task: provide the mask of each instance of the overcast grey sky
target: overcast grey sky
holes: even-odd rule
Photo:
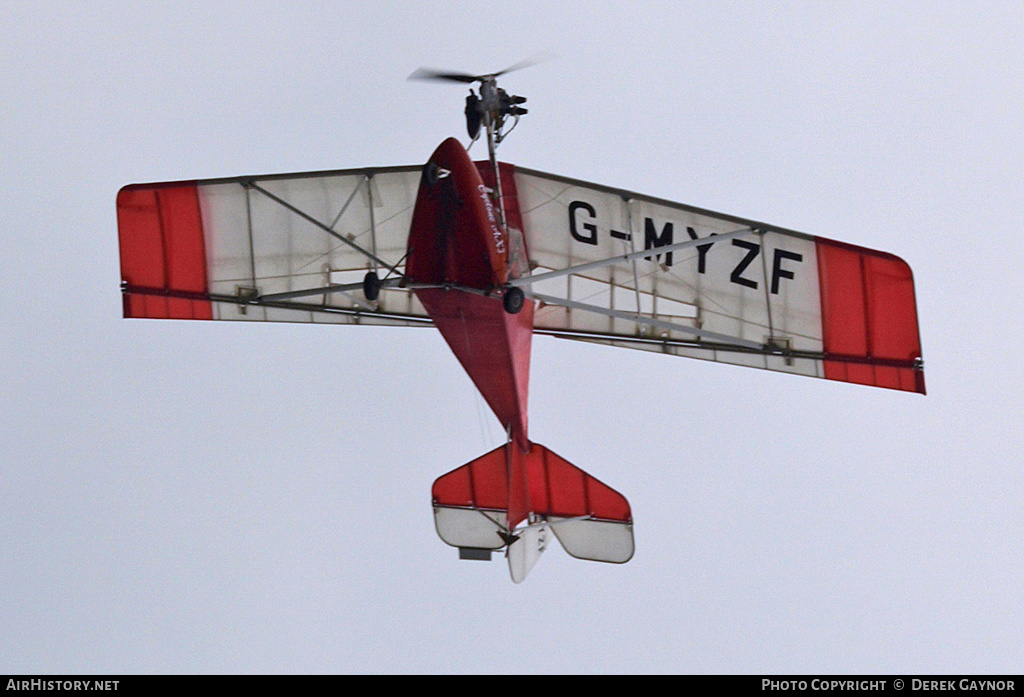
[[[0,672],[52,673],[215,672],[1018,672],[1024,663],[1024,541],[1020,329],[1024,155],[1024,15],[1018,2],[689,3],[37,2],[0,3],[0,395]],[[636,556],[623,566],[580,562],[552,547],[522,585],[513,586],[503,562],[464,562],[435,536],[428,492],[434,478],[499,444],[500,430],[436,330],[122,320],[114,199],[124,183],[423,162],[442,138],[462,135],[462,87],[405,81],[420,64],[483,73],[540,53],[556,58],[505,79],[508,89],[529,97],[529,113],[499,153],[507,161],[896,253],[915,270],[928,397],[537,337],[532,370],[530,435],[628,496],[635,516]]]

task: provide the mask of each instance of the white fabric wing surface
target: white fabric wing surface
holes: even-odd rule
[[[816,376],[822,376],[821,359],[795,357],[793,352],[822,353],[821,308],[814,238],[663,201],[520,168],[516,172],[516,188],[534,275],[691,240],[707,240],[684,249],[596,268],[534,284],[531,291],[542,297],[568,299],[571,305],[542,304],[535,315],[535,327],[566,337]],[[772,355],[752,347],[770,344],[788,351],[788,356]],[[614,316],[581,309],[582,304],[613,311]],[[715,241],[714,236],[750,230],[732,239]]]
[[[390,290],[369,302],[359,288],[346,292],[304,294],[300,291],[340,285],[359,285],[369,270],[383,279],[403,272],[408,235],[420,179],[420,167],[400,167],[128,186],[117,195],[122,254],[122,276],[127,296],[135,296],[126,304],[126,316],[262,321],[281,321],[429,325],[429,317],[410,290]]]
[[[254,287],[262,296],[337,284],[358,283],[369,270],[377,271],[382,279],[390,271],[341,239],[347,240],[401,271],[420,176],[418,169],[411,171],[280,179],[254,182],[256,186],[247,188],[231,183],[200,186],[205,226],[214,233],[207,236],[208,260],[212,294],[233,295],[238,287]],[[411,292],[383,292],[375,302],[368,302],[359,290],[295,300],[333,308],[427,317]],[[250,308],[243,314],[239,305],[218,304],[217,319],[301,320],[300,310],[269,307]],[[309,321],[344,321],[353,316],[310,313]],[[359,317],[365,322],[376,323],[371,313]],[[316,224],[295,211],[300,211],[325,227]]]

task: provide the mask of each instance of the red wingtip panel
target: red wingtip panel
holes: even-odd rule
[[[820,238],[816,238],[821,293],[825,378],[925,394],[924,377],[920,362],[922,356],[912,272],[906,262],[896,256]]]
[[[124,317],[190,319],[212,319],[210,300],[189,295],[205,296],[208,291],[206,259],[201,212],[197,187],[193,184],[168,186],[126,186],[118,193],[117,204],[122,280],[129,290],[125,297]],[[165,295],[137,295],[129,293],[132,287],[163,290]]]

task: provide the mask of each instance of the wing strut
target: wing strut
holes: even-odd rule
[[[404,278],[404,275],[398,269],[370,251],[341,235],[331,228],[303,211],[265,189],[253,181],[242,182],[242,187],[254,189],[280,205],[334,237],[381,266],[393,273]]]
[[[361,291],[365,288],[363,282],[344,284],[337,284],[320,287],[262,295],[258,296],[259,300],[272,302],[297,298],[338,293],[348,293],[354,291]],[[387,288],[400,286],[404,279],[383,279],[380,283],[381,288]]]
[[[532,297],[549,305],[553,305],[593,312],[615,318],[622,319],[667,330],[683,332],[702,339],[706,339],[723,343],[729,346],[739,347],[761,351],[765,349],[765,345],[740,338],[696,328],[650,317],[637,313],[621,311],[610,309],[557,297],[534,293]]]

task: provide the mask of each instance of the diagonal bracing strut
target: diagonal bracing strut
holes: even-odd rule
[[[254,181],[242,182],[243,187],[254,189],[278,204],[319,228],[352,248],[374,262],[387,269],[391,273],[405,277],[396,267],[382,259],[372,252],[364,248],[335,231],[329,226],[313,217],[262,187]]]

